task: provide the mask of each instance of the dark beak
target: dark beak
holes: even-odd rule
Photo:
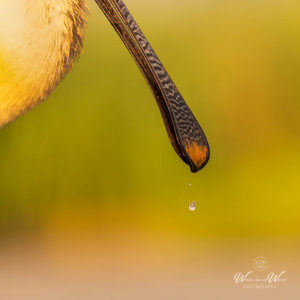
[[[207,140],[202,129],[173,82],[152,48],[128,10],[122,0],[95,0],[98,5],[104,13],[118,34],[133,57],[147,82],[155,98],[158,105],[166,127],[169,138],[173,147],[182,160],[190,166],[192,172],[196,172],[203,168],[209,160],[210,152]]]

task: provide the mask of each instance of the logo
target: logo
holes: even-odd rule
[[[268,262],[266,258],[262,256],[258,256],[260,257],[255,258],[253,262],[253,266],[255,270],[260,271],[264,271],[268,266]]]
[[[235,285],[240,287],[247,288],[266,289],[277,288],[281,285],[287,282],[287,273],[284,269],[280,272],[273,272],[272,270],[268,271],[267,270],[269,266],[268,260],[264,256],[259,256],[253,260],[253,271],[252,269],[245,272],[239,272],[235,273],[233,278]]]

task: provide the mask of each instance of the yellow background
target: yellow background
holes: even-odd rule
[[[205,131],[211,148],[211,159],[207,166],[197,174],[191,174],[188,167],[179,159],[169,143],[155,100],[129,54],[105,17],[92,1],[88,29],[84,45],[85,50],[79,61],[47,101],[0,132],[0,296],[4,299],[252,299],[297,299],[299,278],[300,190],[300,121],[300,2],[295,0],[228,0],[142,1],[126,0],[127,5]],[[265,256],[269,262],[269,271],[287,270],[288,281],[274,289],[244,289],[234,284],[233,277],[237,271],[246,272],[252,268],[252,261],[258,256]],[[190,213],[188,206],[191,201],[197,201],[197,210]]]

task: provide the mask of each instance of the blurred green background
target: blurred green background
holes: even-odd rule
[[[127,239],[133,240],[132,249],[144,242],[146,250],[150,246],[177,248],[184,247],[183,256],[198,248],[194,245],[209,239],[215,244],[222,245],[235,238],[251,243],[253,239],[286,239],[296,242],[300,233],[300,192],[299,188],[300,176],[300,36],[299,1],[291,0],[270,1],[266,0],[239,1],[235,0],[197,1],[142,1],[126,0],[127,5],[205,131],[211,148],[211,159],[207,166],[197,174],[190,173],[189,168],[177,157],[170,144],[157,105],[143,78],[130,55],[100,10],[91,2],[88,28],[84,45],[84,53],[71,72],[45,102],[0,132],[0,228],[2,245],[11,237],[38,236],[52,241],[61,236],[56,245],[61,245],[72,231],[75,237],[72,241],[75,248],[79,241],[75,236],[91,234],[104,247],[107,243],[120,248],[119,256],[128,245]],[[197,201],[197,211],[188,211],[190,201]],[[161,254],[162,259],[173,252]]]

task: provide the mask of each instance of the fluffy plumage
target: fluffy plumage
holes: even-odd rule
[[[86,25],[86,16],[87,8],[84,0],[0,0],[0,128],[35,106],[42,101],[49,95],[72,66],[75,59],[78,55],[82,46],[82,42]]]

